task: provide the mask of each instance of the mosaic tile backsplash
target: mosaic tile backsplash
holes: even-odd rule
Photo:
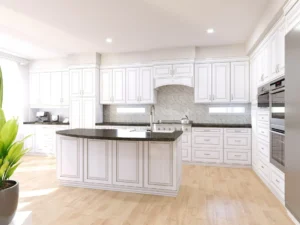
[[[251,123],[251,104],[204,104],[194,103],[194,89],[189,87],[171,85],[173,86],[165,86],[157,89],[157,104],[155,104],[155,120],[179,120],[186,115],[194,122],[199,123],[216,123],[233,124],[231,123],[240,124],[247,124]],[[103,107],[104,113],[104,122],[149,122],[150,105],[106,105]],[[241,114],[210,114],[208,108],[212,106],[218,107],[241,106],[245,107],[245,113]],[[143,107],[146,109],[146,113],[138,114],[123,114],[117,113],[117,107],[126,107],[130,108],[139,107],[137,108]]]

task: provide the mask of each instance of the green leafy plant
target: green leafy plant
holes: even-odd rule
[[[21,162],[20,161],[23,156],[27,153],[29,149],[24,149],[24,142],[27,137],[20,141],[15,141],[18,131],[19,126],[17,118],[13,118],[7,121],[6,120],[4,112],[2,108],[3,92],[3,82],[2,73],[0,67],[0,190],[3,189],[6,180],[8,180],[13,174]]]

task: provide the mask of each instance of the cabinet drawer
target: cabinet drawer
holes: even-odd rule
[[[233,135],[225,135],[224,140],[224,142],[225,148],[240,149],[245,149],[250,150],[251,148],[251,136],[249,135],[231,136]]]
[[[185,161],[191,161],[191,147],[188,147],[182,146],[182,160]]]
[[[270,139],[269,141],[270,134],[269,129],[265,127],[258,126],[257,131],[259,139],[260,138],[264,140],[269,143]]]
[[[215,148],[223,148],[223,136],[221,135],[203,134],[193,134],[192,139],[192,145],[193,147],[197,147],[204,148],[202,147]]]
[[[229,134],[251,134],[251,129],[243,128],[226,128],[224,133],[226,134],[224,135]]]
[[[192,141],[191,143],[192,135],[192,134],[188,132],[184,132],[182,135],[182,145],[188,146],[192,146],[191,145]]]
[[[221,163],[223,162],[223,151],[219,150],[213,150],[205,149],[193,148],[192,151],[193,152],[192,159],[194,161],[204,162]]]
[[[258,112],[257,115],[257,121],[263,123],[269,123],[270,119],[269,118],[269,113],[265,112]]]
[[[245,165],[247,164],[251,164],[251,156],[250,151],[236,151],[228,149],[223,150],[225,151],[224,160],[225,163],[234,164],[241,164]]]
[[[259,139],[257,143],[258,151],[260,152],[262,156],[266,158],[267,162],[269,159],[270,151],[269,147],[269,143],[266,143],[260,140]]]
[[[285,184],[284,179],[281,178],[277,173],[272,170],[271,171],[271,182],[273,186],[281,192],[284,193],[285,191]]]
[[[223,128],[192,128],[192,132],[198,133],[198,132],[202,133],[200,132],[205,133],[219,133],[219,134],[223,133]]]
[[[261,160],[259,160],[259,165],[258,169],[259,173],[265,180],[267,182],[269,181],[270,171],[269,173],[269,168],[266,162],[264,162]]]

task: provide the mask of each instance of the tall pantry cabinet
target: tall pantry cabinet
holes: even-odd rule
[[[99,104],[99,92],[98,88],[99,80],[99,69],[94,67],[89,68],[75,68],[70,70],[70,114],[69,112],[70,120],[70,128],[94,128],[96,122],[102,122],[102,112],[101,107]]]

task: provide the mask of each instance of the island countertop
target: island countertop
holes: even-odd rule
[[[56,134],[66,136],[81,138],[94,139],[117,140],[141,141],[174,141],[178,139],[182,134],[184,132],[180,131],[175,131],[171,133],[167,132],[160,133],[158,132],[133,131],[113,130],[90,129],[89,129],[71,129],[67,130],[57,131]]]

